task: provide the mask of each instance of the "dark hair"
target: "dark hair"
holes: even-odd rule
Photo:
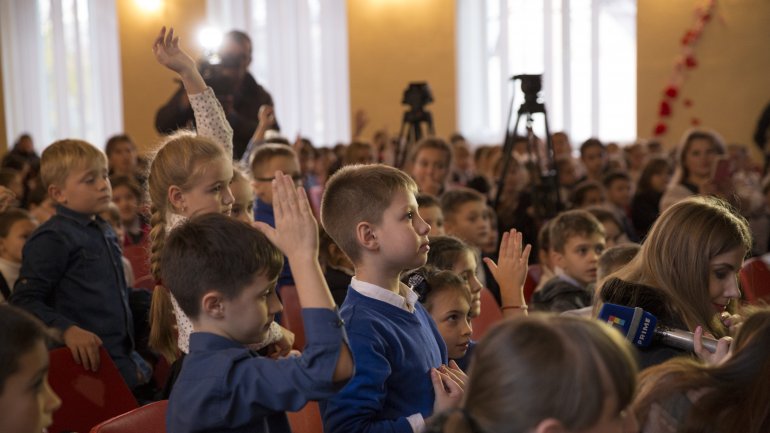
[[[639,244],[631,243],[616,245],[604,250],[599,258],[597,268],[597,281],[603,278],[623,266],[627,264],[634,258],[641,248]]]
[[[471,295],[464,280],[461,277],[449,270],[444,270],[436,269],[430,266],[424,266],[402,275],[402,282],[412,288],[419,296],[419,302],[424,305],[429,312],[432,310],[432,301],[437,293],[452,290],[456,290],[471,304]]]
[[[9,233],[11,228],[17,221],[24,220],[33,220],[32,216],[24,209],[14,208],[10,208],[4,212],[0,213],[0,237],[3,238],[7,237]]]
[[[416,199],[418,206],[418,208],[423,207],[441,207],[439,200],[434,196],[430,194],[423,193],[419,193],[416,195]]]
[[[22,174],[18,170],[11,168],[0,168],[0,185],[8,187],[13,180],[13,179]]]
[[[615,213],[603,207],[597,206],[591,206],[584,209],[596,217],[599,222],[603,224],[606,222],[610,222],[615,224],[623,232],[623,226],[621,221]]]
[[[53,339],[53,334],[46,328],[40,320],[23,310],[13,306],[0,304],[0,394],[2,394],[6,379],[18,371],[20,358],[31,350],[37,342],[42,341],[46,344]]]
[[[597,218],[587,211],[583,210],[572,210],[561,213],[549,223],[549,236],[551,243],[551,250],[559,252],[564,252],[564,248],[567,242],[571,237],[578,236],[584,236],[588,237],[598,233],[604,236],[604,230]]]
[[[486,199],[482,194],[475,190],[468,188],[459,188],[447,191],[441,196],[441,205],[442,211],[447,219],[452,218],[459,207],[466,203],[477,201],[486,204]]]
[[[39,205],[48,198],[48,194],[47,189],[42,186],[43,185],[38,185],[37,187],[29,191],[27,195],[27,203],[26,201],[27,206],[33,205]]]
[[[604,176],[602,182],[605,188],[609,188],[612,184],[614,182],[618,180],[624,180],[630,183],[632,178],[626,173],[618,171],[611,171]]]
[[[256,275],[263,275],[270,280],[276,279],[283,265],[283,255],[262,233],[243,222],[218,213],[212,213],[194,217],[170,233],[166,241],[161,257],[162,266],[161,273],[164,286],[168,288],[177,300],[182,310],[192,319],[197,318],[200,312],[200,302],[206,292],[216,289],[229,299],[237,297],[245,286],[251,282]]]
[[[581,144],[580,148],[580,152],[581,158],[584,154],[590,147],[598,147],[604,152],[606,152],[606,148],[604,144],[599,140],[595,138],[590,138]]]
[[[668,160],[668,159],[660,157],[656,157],[649,160],[644,166],[640,175],[637,186],[637,192],[652,192],[652,187],[651,182],[652,176],[666,172],[671,171],[671,165]]]
[[[119,134],[111,136],[107,141],[105,148],[105,154],[109,157],[114,150],[117,144],[124,142],[131,144],[134,149],[136,149],[136,146],[132,139],[126,134]]]
[[[137,199],[138,203],[144,201],[145,195],[145,191],[133,177],[127,176],[111,176],[110,179],[111,185],[113,190],[119,187],[124,187],[128,188],[131,192]]]
[[[602,185],[595,181],[587,180],[582,182],[581,182],[575,186],[570,196],[570,201],[574,207],[580,207],[584,205],[584,202],[588,193],[593,190],[597,190],[603,192]]]
[[[468,252],[473,252],[473,248],[461,240],[453,236],[434,236],[429,239],[430,247],[426,264],[434,268],[442,270],[451,270],[461,254]]]
[[[265,167],[273,158],[282,157],[296,159],[297,155],[291,147],[280,144],[265,144],[258,147],[251,155],[250,163],[251,173],[254,178],[262,177],[263,175],[262,171]],[[266,175],[271,175],[274,173],[269,173]]]

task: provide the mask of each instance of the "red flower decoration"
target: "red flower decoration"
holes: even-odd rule
[[[694,126],[699,126],[701,122],[699,118],[692,118],[691,121],[691,125]]]
[[[667,130],[667,126],[664,122],[660,122],[655,126],[654,130],[654,134],[655,136],[659,136],[665,134]]]
[[[670,98],[675,99],[678,95],[678,87],[677,87],[673,85],[669,85],[665,90],[665,95]]]
[[[683,105],[688,108],[692,106],[693,105],[693,101],[689,98],[687,98],[683,100]]]
[[[697,63],[696,59],[692,55],[688,55],[685,59],[685,66],[690,69],[696,68],[697,64]]]
[[[670,104],[666,101],[665,100],[660,102],[659,115],[662,117],[669,117],[671,114],[671,108]]]

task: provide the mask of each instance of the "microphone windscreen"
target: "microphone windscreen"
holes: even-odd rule
[[[621,332],[627,340],[640,347],[646,347],[650,345],[653,338],[657,320],[652,314],[646,312],[640,308],[629,307],[613,304],[605,303],[600,310],[598,318],[602,321],[607,323]]]

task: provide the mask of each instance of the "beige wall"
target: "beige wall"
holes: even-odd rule
[[[431,88],[435,102],[427,107],[432,112],[437,134],[446,138],[456,128],[455,16],[455,2],[448,0],[348,0],[349,55],[351,110],[365,109],[370,119],[369,127],[364,131],[364,137],[370,137],[375,130],[383,128],[396,132],[400,126],[405,107],[400,104],[403,93],[410,81],[427,81]]]
[[[702,126],[710,127],[720,132],[728,142],[737,142],[751,145],[754,127],[762,109],[770,102],[770,52],[767,45],[770,39],[770,2],[766,0],[725,0],[717,2],[717,16],[707,25],[695,50],[698,66],[689,72],[669,120],[669,132],[662,138],[667,145],[674,145],[689,126],[691,117],[699,117]],[[693,22],[693,7],[704,2],[661,0],[638,0],[638,135],[649,136],[657,120],[661,92],[671,73],[674,60],[680,53],[680,39]],[[688,110],[681,104],[683,98],[692,98],[693,104]]]
[[[180,36],[181,43],[187,51],[197,58],[197,30],[204,25],[205,15],[205,0],[163,0],[162,10],[152,12],[144,11],[139,8],[135,0],[118,0],[117,4],[120,33],[124,111],[124,127],[142,149],[147,149],[157,144],[159,137],[154,127],[154,119],[157,109],[169,99],[178,86],[174,81],[175,74],[159,65],[155,62],[151,49],[152,43],[162,25],[172,25]]]

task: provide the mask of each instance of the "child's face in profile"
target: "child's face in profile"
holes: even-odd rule
[[[463,240],[469,244],[477,248],[481,248],[487,243],[490,232],[490,227],[489,216],[487,212],[487,204],[480,200],[474,200],[463,203],[457,208],[452,216],[447,215],[445,227],[447,233],[455,236]]]
[[[462,358],[466,354],[472,333],[472,329],[470,321],[470,306],[466,298],[456,290],[443,290],[433,295],[430,301],[431,305],[430,314],[437,326],[438,330],[445,342],[449,359],[455,359]],[[462,290],[466,290],[463,286]]]
[[[426,263],[429,248],[428,235],[430,227],[420,216],[415,196],[413,192],[402,189],[394,192],[389,208],[385,209],[380,223],[373,226],[373,233],[379,246],[378,251],[381,255],[382,265],[390,270],[397,272],[422,266]]]
[[[442,188],[449,171],[447,162],[448,158],[447,154],[443,150],[432,148],[424,148],[416,155],[412,170],[412,175],[418,185],[420,191],[430,194],[438,194]]]
[[[471,250],[467,250],[461,253],[451,269],[451,271],[462,278],[466,283],[471,295],[470,313],[471,317],[477,317],[480,315],[481,305],[480,301],[481,291],[483,287],[476,274],[477,270],[476,256]]]
[[[258,172],[253,173],[255,178],[253,184],[255,196],[264,203],[272,205],[273,201],[272,180],[275,176],[275,172],[280,170],[283,174],[291,176],[295,179],[295,183],[299,186],[301,181],[301,175],[298,160],[294,157],[279,155],[272,158],[263,165]]]
[[[208,163],[206,167],[199,171],[200,175],[194,182],[192,187],[182,193],[181,202],[181,208],[176,210],[186,217],[211,213],[221,213],[229,216],[234,201],[230,186],[233,175],[232,163],[224,158],[218,158]]]
[[[248,180],[244,178],[239,178],[233,181],[230,186],[234,198],[234,202],[232,206],[231,217],[249,223],[254,221],[253,213],[254,203],[254,193]]]
[[[38,341],[32,349],[18,358],[19,369],[6,379],[0,399],[0,431],[7,433],[39,433],[51,425],[53,413],[60,407],[61,401],[51,388],[48,382],[48,369],[49,361],[47,349],[43,341]]]
[[[122,185],[113,188],[113,201],[118,208],[122,222],[127,225],[131,224],[138,217],[139,201],[135,194],[129,187]]]
[[[22,249],[28,238],[38,225],[35,221],[28,219],[20,219],[13,223],[6,237],[0,239],[0,257],[15,263],[22,263]]]
[[[567,276],[574,279],[583,286],[596,281],[598,263],[598,259],[605,247],[605,238],[600,234],[596,233],[590,236],[580,235],[573,235],[566,241],[563,252],[553,249],[554,264],[563,270]]]
[[[444,224],[444,219],[442,211],[439,206],[423,206],[418,209],[420,215],[426,223],[430,225],[431,228],[428,236],[436,236],[445,235]]]
[[[276,281],[267,279],[263,274],[255,276],[241,291],[239,295],[232,299],[224,299],[222,303],[224,311],[224,330],[230,338],[244,344],[261,343],[266,337],[270,326],[274,319],[275,314],[280,313],[283,309],[282,305],[275,292]]]
[[[96,162],[72,169],[62,185],[52,185],[50,191],[54,200],[72,210],[83,214],[94,215],[106,210],[111,202],[112,196],[111,186],[108,176],[107,168],[100,160]]]

